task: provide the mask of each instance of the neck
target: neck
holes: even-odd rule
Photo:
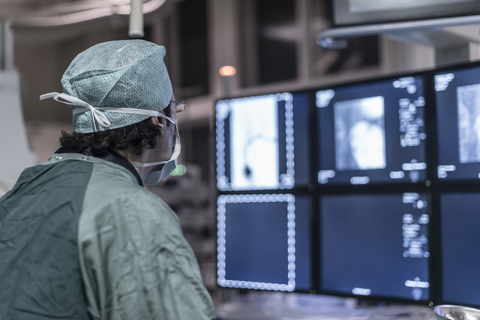
[[[128,161],[133,162],[145,163],[149,162],[150,154],[152,149],[144,148],[144,149],[140,155],[138,155],[134,153],[127,149],[128,150],[121,150],[115,149],[113,150],[120,154],[128,160]],[[139,174],[144,183],[145,179],[149,173],[153,171],[156,167],[146,167],[138,168],[140,167],[135,167],[135,168]]]

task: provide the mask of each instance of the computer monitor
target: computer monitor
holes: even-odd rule
[[[452,69],[448,71],[434,73],[436,103],[437,123],[438,164],[437,173],[439,180],[479,180],[480,174],[480,66],[474,65],[464,68]]]
[[[335,26],[357,25],[368,24],[375,24],[391,22],[401,22],[415,20],[420,20],[453,17],[480,14],[479,0],[442,0],[390,1],[368,0],[332,0],[334,22]]]
[[[310,221],[310,198],[306,196],[295,196],[290,194],[258,195],[219,195],[218,200],[218,284],[223,287],[281,291],[308,291],[312,289],[311,272]]]
[[[430,298],[429,262],[429,216],[427,212],[428,202],[424,193],[411,193],[379,194],[337,194],[321,195],[320,202],[320,286],[322,292],[332,294],[426,301]]]
[[[318,182],[322,184],[331,184],[350,185],[381,183],[411,183],[426,181],[425,142],[426,137],[424,109],[425,105],[423,78],[419,76],[405,77],[358,83],[323,89],[316,92],[319,161]]]
[[[216,105],[216,144],[217,166],[217,188],[221,191],[286,189],[310,184],[308,105],[308,93],[282,93],[260,96],[231,99],[218,101]]]
[[[480,259],[480,239],[479,235],[480,217],[479,211],[480,205],[480,192],[455,192],[451,193],[441,193],[440,199],[441,241],[441,259],[442,303],[456,304],[476,306],[480,306],[480,275],[479,271]]]

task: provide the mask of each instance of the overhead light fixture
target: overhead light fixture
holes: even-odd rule
[[[236,74],[236,70],[235,67],[231,66],[224,66],[219,69],[219,74],[223,77],[231,77],[235,75]]]
[[[143,16],[143,12],[142,8],[143,4],[143,0],[131,0],[131,12],[129,18],[129,31],[128,33],[131,38],[142,38],[144,35]]]
[[[46,6],[44,10],[36,10],[26,13],[22,13],[21,8],[17,10],[17,14],[9,14],[9,19],[13,26],[30,27],[53,27],[74,24],[115,15],[130,15],[131,9],[130,0],[100,0],[90,1],[69,2],[61,3],[55,6]],[[153,12],[162,6],[166,0],[144,0],[140,0],[140,4],[143,4],[143,13],[145,14]]]

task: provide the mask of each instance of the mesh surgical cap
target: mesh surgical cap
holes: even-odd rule
[[[81,100],[96,108],[129,108],[156,111],[162,110],[169,105],[172,94],[172,87],[166,67],[163,60],[166,53],[165,47],[141,40],[123,40],[100,43],[80,53],[71,63],[65,72],[61,81],[64,93]],[[76,133],[88,133],[103,130],[110,130],[130,125],[144,120],[150,117],[149,115],[104,111],[99,111],[107,118],[111,125],[106,128],[96,125],[92,118],[92,112],[78,112],[73,114],[73,125]],[[79,107],[75,105],[68,105],[73,112]]]

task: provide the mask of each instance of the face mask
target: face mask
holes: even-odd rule
[[[164,164],[162,168],[153,172],[149,173],[145,179],[144,183],[148,185],[155,185],[165,178],[176,168],[177,164],[177,159],[179,155],[181,150],[181,146],[179,133],[178,128],[177,121],[162,114],[158,115],[166,119],[176,126],[174,140],[175,138],[172,155],[168,161],[150,162],[146,163],[130,162],[137,168],[141,168],[162,165],[160,164]]]
[[[72,113],[75,114],[87,112],[91,112],[94,131],[97,131],[96,123],[98,122],[102,127],[107,128],[110,126],[110,122],[100,111],[106,111],[120,113],[134,114],[155,116],[164,118],[176,126],[174,147],[170,159],[166,161],[164,161],[145,163],[131,162],[135,167],[140,168],[161,165],[159,164],[164,164],[161,170],[157,170],[150,173],[143,182],[148,185],[155,185],[168,176],[176,167],[177,163],[177,159],[180,153],[181,149],[180,137],[178,129],[177,120],[169,117],[157,111],[140,109],[126,108],[100,107],[94,107],[79,99],[63,93],[53,92],[39,96],[41,100],[52,98],[59,102],[70,105],[79,106]]]

